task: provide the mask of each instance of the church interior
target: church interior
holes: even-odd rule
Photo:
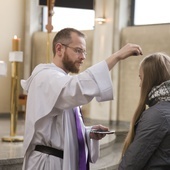
[[[92,170],[114,170],[119,162],[123,141],[128,131],[130,121],[138,103],[140,93],[139,80],[139,74],[138,70],[140,61],[148,54],[156,52],[164,52],[170,55],[170,23],[141,25],[135,26],[132,22],[132,8],[134,8],[134,0],[93,0],[93,9],[95,12],[95,18],[102,17],[105,19],[103,23],[99,23],[94,18],[94,28],[91,30],[81,30],[86,36],[87,51],[88,55],[81,71],[82,71],[94,64],[99,62],[105,59],[118,50],[127,43],[134,43],[142,46],[143,56],[133,56],[118,63],[111,72],[111,76],[114,90],[114,100],[112,101],[99,103],[95,100],[82,107],[83,115],[85,119],[85,124],[90,125],[98,123],[105,125],[116,132],[114,135],[107,135],[100,143],[101,154],[99,159],[96,164],[90,166]],[[0,170],[21,170],[23,159],[23,142],[25,114],[27,96],[20,86],[20,80],[28,78],[35,66],[41,63],[46,63],[51,61],[52,57],[51,43],[56,33],[52,30],[42,31],[42,11],[43,5],[40,5],[39,0],[6,0],[0,3],[0,14],[1,18],[0,35],[0,124],[0,135],[1,139],[0,146]],[[49,23],[53,16],[46,16]],[[57,20],[50,23],[57,22]]]

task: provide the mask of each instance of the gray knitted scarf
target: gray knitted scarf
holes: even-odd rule
[[[170,80],[166,81],[159,85],[160,86],[153,87],[151,91],[148,96],[149,100],[149,101],[153,101],[157,102],[162,101],[170,101]]]

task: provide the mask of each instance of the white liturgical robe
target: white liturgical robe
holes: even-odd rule
[[[76,126],[73,108],[77,106],[83,105],[88,103],[95,97],[98,102],[112,100],[113,96],[112,84],[108,67],[105,61],[103,61],[89,68],[80,74],[71,76],[67,74],[60,68],[53,64],[40,64],[35,68],[30,77],[26,80],[21,80],[21,84],[24,90],[26,90],[28,94],[27,98],[26,119],[24,141],[24,159],[23,170],[77,170],[78,164],[78,144],[76,130]],[[81,120],[81,123],[84,139],[86,146],[86,160],[89,155],[90,162],[95,163],[99,156],[99,142],[89,138],[89,135],[91,127],[86,127]],[[36,151],[34,151],[35,145],[44,145],[63,150],[64,152],[64,157],[63,159]]]

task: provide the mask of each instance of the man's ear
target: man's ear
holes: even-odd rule
[[[61,57],[64,53],[64,49],[61,43],[57,43],[55,46],[56,54]]]

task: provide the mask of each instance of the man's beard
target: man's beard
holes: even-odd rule
[[[75,64],[76,62],[71,61],[69,58],[68,54],[65,53],[62,61],[64,68],[69,72],[74,73],[78,73],[80,69],[75,66]]]

